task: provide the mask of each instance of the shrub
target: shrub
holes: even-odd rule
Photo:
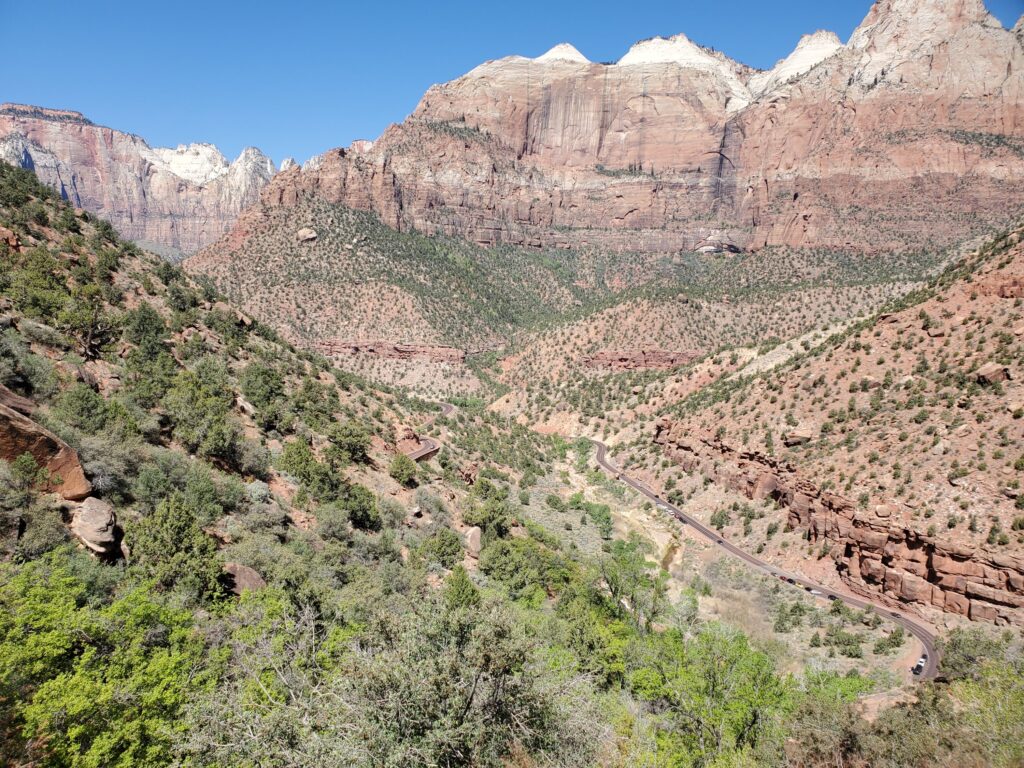
[[[410,486],[414,484],[418,473],[418,467],[414,461],[404,454],[398,453],[392,461],[389,467],[389,475],[398,482],[405,486]]]

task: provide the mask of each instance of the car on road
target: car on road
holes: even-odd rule
[[[927,660],[927,656],[922,656],[917,662],[911,670],[913,675],[918,676],[922,674]]]
[[[821,596],[823,593],[819,590],[811,588],[809,591],[810,594],[816,596]]]
[[[890,613],[891,617],[896,618],[901,618],[901,616],[899,612],[895,611],[891,611]]]

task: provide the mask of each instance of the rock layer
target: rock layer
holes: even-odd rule
[[[407,344],[385,341],[346,341],[332,339],[310,345],[325,355],[332,357],[354,355],[367,355],[386,359],[405,360],[419,359],[434,362],[461,363],[466,359],[466,352],[453,347],[416,344]]]
[[[671,351],[656,349],[641,350],[605,351],[584,359],[583,364],[589,367],[607,369],[615,371],[648,370],[667,370],[686,365],[700,358],[702,354],[696,351]]]
[[[25,415],[6,405],[0,404],[0,459],[12,462],[27,453],[33,457],[39,466],[45,468],[50,474],[50,480],[46,485],[48,490],[59,492],[66,500],[80,500],[86,498],[92,490],[91,485],[86,478],[76,451],[55,435]]]
[[[58,190],[65,199],[110,221],[122,235],[169,253],[190,253],[218,239],[232,226],[240,211],[252,204],[276,171],[274,164],[257,149],[247,148],[231,163],[213,146],[203,143],[175,148],[152,148],[140,137],[93,124],[79,113],[13,104],[0,105],[0,159],[35,171],[42,181]]]
[[[846,46],[829,33],[812,34],[770,72],[757,72],[680,37],[639,42],[617,65],[594,64],[562,45],[538,59],[515,57],[485,63],[459,79],[430,89],[408,120],[387,130],[377,141],[330,152],[279,175],[263,194],[264,205],[291,205],[307,193],[376,213],[392,227],[464,236],[479,243],[601,247],[653,251],[729,247],[756,249],[767,245],[824,246],[869,251],[946,243],[983,229],[1024,207],[1024,48],[1019,35],[1002,28],[978,0],[879,0]],[[252,222],[238,226],[241,240]]]
[[[657,425],[654,441],[687,472],[698,472],[726,488],[755,501],[773,499],[788,511],[788,526],[807,531],[811,542],[829,542],[839,575],[853,588],[878,593],[895,601],[934,607],[975,620],[1006,624],[1024,625],[1024,560],[1014,555],[1006,555],[921,533],[905,521],[900,506],[879,503],[862,509],[845,497],[816,487],[792,466],[755,451],[739,451],[710,436],[694,437],[668,419]]]

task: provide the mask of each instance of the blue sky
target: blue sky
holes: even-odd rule
[[[389,123],[403,120],[429,85],[455,78],[485,60],[512,54],[538,55],[560,41],[572,42],[592,61],[617,60],[638,39],[681,32],[750,65],[765,68],[790,52],[803,33],[830,28],[845,40],[870,9],[871,0],[656,0],[644,3],[627,0],[475,0],[316,2],[310,0],[229,2],[188,0],[161,3],[144,0],[0,0],[0,24],[5,31],[0,76],[0,99],[80,110],[95,122],[139,134],[153,145],[169,146],[196,141],[213,142],[232,158],[245,146],[257,145],[278,162],[290,154],[299,160],[359,138],[375,138]],[[1008,27],[1024,12],[1024,0],[986,0],[987,7]]]

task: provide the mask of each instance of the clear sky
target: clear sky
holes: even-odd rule
[[[4,30],[0,71],[0,100],[76,109],[98,123],[139,134],[156,147],[199,141],[213,142],[232,158],[247,145],[258,146],[279,163],[287,155],[300,160],[359,138],[376,138],[389,123],[403,120],[429,85],[455,78],[483,61],[513,54],[537,56],[561,41],[571,42],[593,61],[617,61],[637,39],[684,32],[694,41],[718,49],[747,64],[767,69],[791,51],[803,33],[830,28],[845,41],[870,8],[871,0],[477,0],[318,2],[310,0],[228,2],[221,0],[0,0],[0,27]],[[985,0],[989,9],[1009,28],[1024,11],[1024,0]]]

